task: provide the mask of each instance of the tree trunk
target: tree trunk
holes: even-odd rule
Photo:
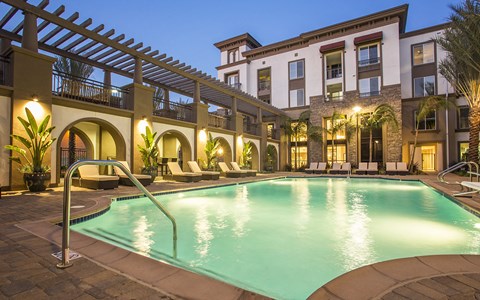
[[[373,139],[373,130],[374,129],[370,128],[369,133],[370,134],[369,137],[370,138],[369,141],[369,162],[372,162]]]
[[[413,166],[415,151],[417,146],[418,134],[418,125],[420,124],[417,124],[415,130],[415,135],[413,148],[410,159],[409,167],[409,171],[412,172],[413,170]]]
[[[480,107],[471,107],[469,114],[469,123],[470,127],[469,132],[469,142],[468,157],[468,161],[472,161],[478,163],[479,161],[479,149],[478,151],[479,144],[480,122]]]
[[[76,152],[75,133],[71,130],[69,130],[68,145],[68,164],[69,166],[76,162],[76,155],[75,150]]]

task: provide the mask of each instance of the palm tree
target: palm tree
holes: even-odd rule
[[[91,75],[95,69],[90,65],[86,64],[82,62],[76,61],[72,59],[60,56],[58,56],[57,59],[53,65],[55,71],[62,73],[67,76],[74,77],[78,77],[84,79],[88,79]]]
[[[449,27],[445,29],[443,36],[436,38],[437,43],[445,49],[448,53],[447,57],[441,61],[439,69],[441,74],[450,82],[457,92],[465,97],[470,107],[469,120],[470,125],[468,159],[477,162],[479,161],[479,155],[478,151],[479,143],[480,121],[480,2],[477,0],[466,0],[458,5],[449,5],[453,12],[449,19],[450,21]]]
[[[398,129],[398,122],[396,118],[395,112],[393,107],[385,103],[377,106],[373,112],[367,116],[363,117],[361,123],[362,128],[369,131],[369,162],[372,162],[373,137],[373,130],[377,128],[381,128],[385,124],[391,125],[395,131]]]
[[[427,116],[433,113],[437,110],[445,107],[450,104],[442,98],[437,96],[429,96],[431,97],[424,98],[419,104],[416,115],[415,130],[415,134],[413,148],[410,156],[409,169],[411,173],[413,170],[414,157],[417,144],[419,128],[420,124],[425,120]]]
[[[330,119],[331,125],[324,128],[323,130],[328,135],[326,136],[331,136],[332,140],[332,159],[331,163],[335,162],[337,158],[336,156],[335,143],[335,138],[338,133],[345,130],[345,136],[348,142],[356,128],[353,124],[351,119],[349,119],[344,115],[334,110]]]

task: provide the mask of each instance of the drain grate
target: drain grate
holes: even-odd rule
[[[69,253],[69,260],[73,260],[83,257],[80,254],[70,250]],[[62,259],[62,251],[58,251],[60,252],[52,253],[52,256],[54,256],[54,257],[61,261]]]

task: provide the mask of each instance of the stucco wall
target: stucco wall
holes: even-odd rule
[[[191,157],[193,160],[194,156],[194,152],[195,131],[193,128],[189,128],[172,125],[168,124],[164,124],[156,122],[153,122],[153,132],[157,132],[157,136],[160,136],[164,134],[164,133],[172,130],[177,131],[181,133],[186,137],[190,144],[191,153]]]
[[[3,109],[0,110],[0,165],[0,186],[8,186],[10,178],[9,169],[9,151],[4,149],[3,146],[10,144],[10,134],[11,128],[10,124],[11,122],[10,118],[11,114],[11,97],[0,96],[0,105]]]

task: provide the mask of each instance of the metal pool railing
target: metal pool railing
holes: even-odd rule
[[[84,165],[113,166],[120,168],[128,177],[137,188],[144,193],[171,222],[173,229],[173,257],[176,258],[177,254],[177,228],[175,219],[168,211],[136,178],[123,164],[117,161],[107,160],[84,160],[76,162],[69,167],[66,172],[64,182],[63,205],[63,224],[62,239],[62,262],[57,264],[57,268],[66,268],[71,266],[72,264],[69,257],[70,229],[70,218],[71,196],[71,191],[72,175],[79,167]]]

